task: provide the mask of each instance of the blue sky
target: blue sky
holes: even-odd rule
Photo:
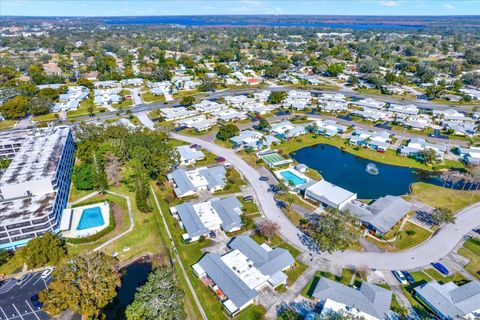
[[[51,0],[47,1],[41,0],[0,0],[0,15],[47,16],[111,16],[156,15],[184,15],[239,14],[309,14],[342,15],[480,15],[480,0],[350,0],[275,0],[238,0],[234,1],[214,0],[128,0],[121,1],[107,0],[102,1],[94,0]]]

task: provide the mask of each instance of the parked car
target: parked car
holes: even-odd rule
[[[434,263],[431,263],[432,266],[436,269],[442,274],[446,276],[447,275],[449,274],[449,271],[445,266],[438,262]]]
[[[270,179],[266,176],[262,176],[258,179],[261,181],[267,181]]]
[[[408,282],[407,280],[401,271],[392,271],[393,274],[398,281],[403,285],[408,284]]]
[[[219,163],[225,162],[225,158],[223,157],[217,157],[215,160]]]
[[[408,283],[411,284],[415,283],[415,279],[413,277],[409,272],[405,271],[401,271]]]
[[[39,299],[38,295],[35,295],[30,298],[31,304],[32,304],[34,308],[38,310],[42,308],[42,304],[39,300]]]
[[[29,273],[24,275],[19,279],[17,280],[16,285],[19,285],[20,286],[27,282],[31,277],[33,275]]]
[[[215,231],[211,230],[209,233],[209,237],[212,238],[216,238],[216,234]]]
[[[476,229],[473,229],[473,230],[475,233],[480,234],[480,228]]]
[[[253,201],[253,196],[249,195],[250,196],[244,196],[243,199],[245,201]]]
[[[55,269],[52,267],[48,267],[42,272],[41,277],[43,279],[45,279],[49,277],[53,271]]]

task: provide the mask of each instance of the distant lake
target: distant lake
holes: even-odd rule
[[[306,165],[316,170],[328,181],[357,194],[359,199],[375,199],[387,195],[403,195],[409,192],[409,186],[413,183],[420,182],[424,182],[442,186],[443,182],[440,178],[433,173],[411,168],[384,164],[359,157],[333,146],[325,144],[319,144],[314,146],[302,148],[289,155],[298,162]],[[366,171],[369,164],[378,170],[378,174],[373,174]],[[454,187],[461,188],[461,184],[459,183]]]
[[[308,22],[308,16],[304,19],[298,19],[292,18],[287,21],[269,21],[269,16],[263,19],[260,17],[246,17],[240,18],[237,16],[234,18],[222,16],[154,16],[150,17],[111,17],[103,19],[104,23],[112,25],[133,24],[140,24],[144,25],[151,24],[173,24],[187,26],[260,26],[283,27],[287,27],[338,28],[362,30],[373,29],[420,29],[426,27],[421,25],[398,25],[362,23],[340,23]]]

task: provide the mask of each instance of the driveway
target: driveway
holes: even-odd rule
[[[412,249],[399,252],[360,252],[347,250],[342,252],[314,254],[314,259],[308,264],[315,266],[315,260],[324,259],[338,265],[356,268],[365,268],[381,270],[409,270],[423,267],[448,255],[462,239],[464,235],[468,234],[472,229],[480,226],[480,203],[464,209],[457,216],[456,223],[443,226],[439,231],[426,242]],[[249,165],[232,150],[194,137],[189,137],[176,134],[172,134],[172,138],[184,141],[193,144],[199,144],[212,153],[223,157],[239,170],[251,185],[260,204],[261,208],[267,219],[275,221],[281,226],[280,232],[282,237],[295,246],[303,250],[308,251],[298,237],[302,234],[297,228],[283,213],[276,205],[272,194],[268,192],[268,183],[259,180],[260,173]]]

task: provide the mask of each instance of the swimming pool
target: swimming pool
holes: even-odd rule
[[[103,218],[102,213],[100,207],[91,207],[93,208],[88,208],[83,210],[78,224],[76,230],[83,230],[97,227],[102,226],[105,222]]]
[[[306,181],[306,180],[296,175],[292,172],[290,170],[287,170],[280,172],[281,176],[289,183],[291,182],[296,186],[303,185]]]

